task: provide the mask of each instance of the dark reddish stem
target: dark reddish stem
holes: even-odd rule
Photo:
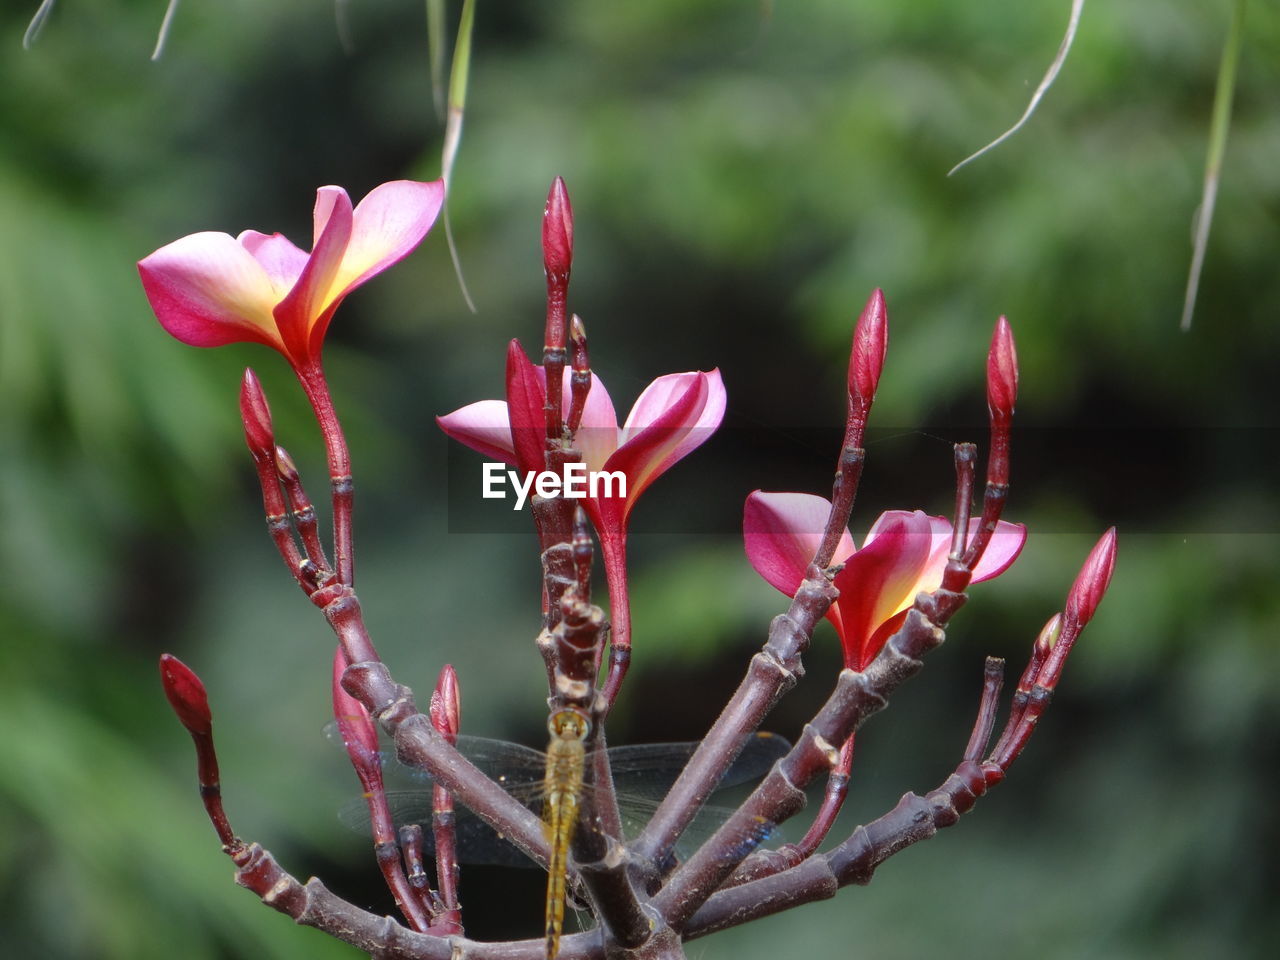
[[[986,484],[981,522],[974,536],[968,543],[964,557],[966,566],[971,570],[978,562],[995,531],[1009,492],[1010,435],[1018,384],[1018,375],[1016,349],[1011,327],[1003,315],[997,321],[988,355],[987,368],[987,393],[990,428],[990,449],[988,454]],[[964,590],[952,586],[944,576],[944,585],[951,589]]]
[[[191,735],[196,753],[199,790],[204,807],[224,849],[229,852],[242,845],[229,824],[222,803],[218,762],[212,732],[212,718],[204,685],[197,675],[179,659],[167,653],[160,657],[160,670],[164,691],[180,721]]]
[[[1053,644],[1060,634],[1062,614],[1058,613],[1051,618],[1042,629],[1033,647],[1033,652],[1019,680],[1011,701],[1010,715],[1000,739],[992,751],[993,755],[1003,754],[1008,748],[1010,739],[1016,731],[1027,706],[1039,672]]]
[[[282,446],[275,446],[275,459],[277,472],[287,498],[291,516],[308,558],[316,569],[316,578],[322,582],[330,570],[328,559],[320,540],[315,509],[306,492],[293,459]]]
[[[398,837],[405,873],[417,900],[434,920],[436,914],[432,911],[436,901],[435,893],[431,890],[425,868],[424,851],[424,835],[420,823],[403,824],[398,831]]]
[[[315,579],[304,572],[302,554],[297,545],[283,493],[276,461],[276,448],[270,413],[264,393],[252,369],[246,369],[241,385],[240,404],[247,445],[253,457],[262,495],[267,528],[274,544],[291,575],[303,590],[310,595],[315,589]]]
[[[425,932],[432,924],[417,891],[411,884],[405,872],[383,782],[376,729],[365,707],[341,688],[341,679],[348,663],[340,646],[335,650],[331,684],[334,715],[351,763],[360,781],[369,814],[375,855],[380,871],[401,912],[416,931]]]
[[[764,649],[754,657],[745,678],[632,848],[642,861],[654,864],[666,862],[679,836],[689,824],[734,759],[747,734],[757,729],[762,719],[802,671],[802,659],[817,621],[824,616],[837,595],[828,566],[847,525],[865,455],[861,443],[887,350],[887,311],[881,290],[872,293],[855,327],[849,365],[846,429],[833,489],[832,503],[821,544],[786,613],[773,621]],[[838,749],[828,746],[832,757],[826,768],[830,770],[838,758]],[[731,863],[716,884],[735,868]],[[614,595],[614,576],[610,576],[610,595]],[[625,563],[617,575],[625,581]],[[606,571],[609,572],[609,552],[606,544]],[[629,646],[629,612],[625,621]],[[834,741],[843,745],[846,736]]]
[[[334,536],[334,556],[338,582],[349,586],[354,584],[353,532],[352,528],[354,489],[347,443],[334,407],[323,369],[318,362],[313,365],[294,369],[312,408],[325,442],[332,493]]]
[[[585,326],[579,316],[574,314],[571,320],[570,330],[571,386],[571,400],[567,423],[567,432],[570,437],[575,436],[579,428],[592,380]]]
[[[814,565],[823,570],[828,566],[847,527],[865,457],[863,446],[865,431],[887,351],[887,311],[882,291],[877,288],[871,295],[855,327],[850,357],[847,391],[847,407],[845,431],[832,492],[832,503],[822,540],[813,560]]]
[[[1116,556],[1116,531],[1114,527],[1108,530],[1091,551],[1069,593],[1060,624],[1050,621],[1037,639],[1031,660],[1042,660],[1035,672],[1035,678],[1020,714],[1012,715],[988,763],[1003,771],[1012,763],[1025,747],[1040,716],[1048,706],[1060,677],[1066,659],[1084,628],[1092,618],[1110,583]]]
[[[627,574],[627,541],[625,529],[606,533],[598,530],[610,605],[610,649],[608,669],[601,691],[608,709],[615,702],[629,667],[631,655],[631,620]]]
[[[816,852],[834,824],[847,796],[854,753],[855,738],[850,736],[841,749],[839,759],[829,774],[821,806],[805,836],[796,844],[794,854],[798,860],[803,860]]]
[[[964,442],[955,445],[953,451],[956,474],[956,491],[954,507],[954,521],[952,529],[952,540],[949,556],[957,560],[963,558],[967,540],[975,474],[976,444]]]
[[[1004,662],[1001,658],[987,657],[984,666],[984,683],[977,716],[963,757],[964,761],[975,761],[979,759],[988,746],[996,719],[1000,693],[1003,686]]]
[[[456,832],[456,817],[451,793],[439,784],[434,784],[432,794],[432,827],[435,850],[436,872],[440,911],[432,916],[433,932],[451,935],[463,932],[459,894],[460,873],[457,855]],[[442,668],[435,690],[432,695],[429,712],[433,726],[451,746],[455,745],[460,727],[460,695],[456,673],[450,664]]]

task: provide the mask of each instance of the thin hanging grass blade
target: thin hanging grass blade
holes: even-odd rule
[[[1192,261],[1189,270],[1180,327],[1185,332],[1190,330],[1211,225],[1230,123],[1243,29],[1245,0],[1236,0],[1220,64],[1211,119],[1209,143],[1201,200],[1195,224]]]
[[[963,167],[996,147],[1014,135],[1026,124],[1057,77],[1073,44],[1084,5],[1084,0],[1073,0],[1067,29],[1057,53],[1048,70],[1033,94],[1028,105],[1023,114],[1015,124],[994,140],[958,163],[946,175],[951,176]]]
[[[444,49],[445,27],[445,13],[444,0],[426,0],[426,10],[429,60],[433,103],[437,119],[443,121],[445,116]]]
[[[334,10],[335,28],[341,48],[346,55],[351,56],[354,52],[354,44],[350,27],[349,6],[349,0],[334,0]]]
[[[29,49],[38,37],[53,8],[55,0],[43,0],[33,16],[23,36],[22,45],[24,49]]]
[[[465,0],[461,14],[450,75],[447,118],[442,155],[442,177],[445,183],[446,195],[443,216],[447,243],[461,292],[470,311],[475,314],[477,310],[466,284],[451,227],[449,202],[452,173],[461,138],[469,73],[472,34],[475,4],[474,0]]]
[[[150,58],[151,62],[157,62],[161,57],[166,46],[180,0],[171,0],[168,5],[158,33],[156,43]]]

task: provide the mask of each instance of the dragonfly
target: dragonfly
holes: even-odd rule
[[[552,737],[548,753],[503,740],[459,735],[456,746],[463,755],[523,805],[541,810],[551,848],[548,882],[546,935],[549,958],[555,956],[564,911],[568,851],[578,816],[579,801],[590,802],[597,792],[582,774],[593,767],[595,755],[583,747],[590,731],[586,719],[574,711],[557,711],[547,722]],[[699,745],[699,741],[617,746],[606,750],[626,840],[635,836],[643,827]],[[695,848],[728,818],[733,809],[721,806],[734,789],[758,781],[792,746],[782,735],[760,732],[746,736],[740,753],[718,784],[717,791],[682,837],[676,856]],[[397,828],[409,824],[423,825],[424,854],[435,851],[431,825],[433,780],[427,772],[399,763],[392,748],[380,752],[388,805]],[[539,865],[464,806],[458,805],[455,833],[460,862],[533,869]],[[370,831],[367,802],[362,795],[344,804],[338,812],[343,823],[359,833]],[[762,825],[759,834],[742,840],[752,848],[767,839],[771,826]],[[326,736],[341,746],[342,740],[336,721],[326,726]],[[575,719],[556,718],[566,712]],[[566,746],[571,760],[562,755]]]

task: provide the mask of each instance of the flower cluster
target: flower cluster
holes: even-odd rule
[[[549,870],[544,957],[559,954],[570,855],[585,865],[579,878],[601,923],[588,948],[575,942],[572,955],[652,956],[685,939],[811,899],[834,883],[865,883],[879,861],[950,824],[1003,776],[1026,744],[1048,702],[1069,652],[1109,587],[1115,558],[1114,529],[1092,551],[1063,606],[1036,638],[1001,734],[991,746],[1002,673],[989,658],[978,716],[961,764],[927,799],[908,794],[893,810],[828,853],[819,853],[847,794],[856,731],[939,643],[971,584],[999,576],[1016,560],[1027,538],[1024,526],[1001,519],[1008,490],[1010,427],[1018,384],[1016,349],[1008,322],[999,318],[986,359],[991,440],[980,516],[972,517],[975,447],[957,444],[955,519],[902,509],[882,513],[857,548],[847,528],[865,455],[863,438],[887,352],[888,316],[882,291],[873,291],[855,326],[848,373],[845,430],[830,499],[799,492],[749,494],[742,515],[747,559],[763,579],[791,599],[742,681],[638,837],[624,838],[605,750],[587,765],[585,743],[602,746],[604,725],[626,675],[631,643],[626,546],[631,513],[644,490],[710,438],[724,419],[727,397],[719,369],[660,375],[643,390],[621,424],[611,396],[590,365],[584,324],[566,308],[575,234],[567,190],[558,178],[549,193],[542,234],[548,298],[542,362],[535,365],[515,339],[506,348],[505,400],[481,400],[436,419],[445,434],[528,477],[570,465],[623,478],[623,484],[595,488],[580,501],[540,491],[532,504],[543,567],[540,650],[547,667],[552,742],[545,776],[551,795],[541,823],[457,751],[461,717],[458,677],[446,664],[425,714],[416,711],[411,691],[396,683],[372,644],[354,588],[350,459],[322,369],[323,339],[345,295],[409,254],[434,224],[444,200],[443,183],[393,182],[377,187],[355,207],[339,186],[318,190],[310,254],[278,234],[199,232],[163,247],[138,263],[143,286],[159,321],[175,338],[198,347],[256,341],[277,350],[293,368],[316,413],[328,454],[334,522],[332,567],[297,466],[277,441],[265,393],[251,370],[241,382],[240,415],[258,473],[271,537],[294,578],[323,612],[338,639],[331,672],[335,727],[361,784],[379,869],[414,935],[287,874],[265,851],[236,837],[223,809],[208,699],[199,677],[174,657],[160,659],[164,692],[196,745],[201,798],[241,883],[283,912],[381,955],[446,956],[463,933],[455,798]],[[674,844],[797,675],[814,628],[825,617],[836,628],[846,668],[794,747],[769,734],[771,772],[701,849],[641,890],[610,864],[674,864]],[[395,738],[397,757],[432,774],[429,820],[399,824],[384,782],[377,724]],[[799,843],[752,853],[774,825],[796,812],[798,795],[821,774],[828,779],[821,805]],[[580,838],[578,797],[588,765],[601,792],[589,819],[605,833]],[[600,546],[611,608],[609,622],[592,600],[593,529]],[[816,887],[790,867],[824,857]],[[435,890],[426,871],[434,858]]]

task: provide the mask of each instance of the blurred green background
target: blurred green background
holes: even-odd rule
[[[1135,0],[1088,6],[1068,65],[1033,122],[1011,142],[949,180],[944,172],[1015,120],[1057,47],[1069,4],[696,0],[524,2],[479,4],[467,122],[450,209],[477,314],[465,310],[439,228],[410,260],[348,300],[332,329],[327,365],[357,465],[359,586],[377,643],[399,678],[426,692],[443,662],[459,668],[467,731],[538,743],[543,727],[536,556],[527,518],[490,510],[476,522],[445,477],[478,477],[478,458],[447,446],[432,417],[501,392],[505,341],[537,345],[541,321],[540,212],[552,176],[566,177],[577,216],[572,306],[588,323],[595,365],[624,409],[653,375],[719,365],[731,399],[722,433],[648,492],[634,515],[635,666],[611,732],[614,743],[700,736],[784,602],[748,568],[736,526],[752,488],[826,491],[839,439],[849,327],[872,286],[887,290],[892,333],[855,533],[886,508],[949,509],[952,439],[983,439],[983,361],[993,319],[1006,312],[1017,333],[1022,373],[1010,516],[1033,530],[1016,568],[979,591],[923,674],[865,729],[843,832],[942,780],[964,749],[986,653],[1008,657],[1014,672],[1098,533],[1116,523],[1122,540],[1112,591],[1069,666],[1053,707],[1011,778],[957,827],[885,864],[870,887],[691,945],[691,957],[866,956],[1182,958],[1263,956],[1275,940],[1280,574],[1276,385],[1280,311],[1280,15],[1272,4],[1251,4],[1224,177],[1192,332],[1177,331],[1227,2]],[[314,188],[338,182],[357,198],[385,179],[437,177],[441,129],[432,107],[421,2],[345,3],[353,49],[344,53],[330,4],[295,0],[182,4],[163,60],[148,62],[164,4],[131,0],[63,2],[29,52],[19,42],[35,0],[0,11],[0,858],[0,925],[6,957],[354,957],[354,951],[292,924],[237,888],[198,805],[188,741],[161,697],[154,660],[168,649],[202,673],[215,711],[228,809],[237,831],[270,847],[287,867],[380,912],[391,909],[367,846],[333,816],[357,782],[319,732],[328,718],[330,633],[282,571],[264,531],[234,402],[241,368],[253,363],[269,390],[280,436],[320,492],[323,453],[280,358],[250,345],[198,352],[166,337],[147,308],[133,263],[159,245],[196,230],[278,229],[305,244]],[[463,879],[471,935],[536,936],[540,877],[474,868]],[[769,721],[792,737],[829,689],[839,656],[825,624],[807,658],[808,677]]]

